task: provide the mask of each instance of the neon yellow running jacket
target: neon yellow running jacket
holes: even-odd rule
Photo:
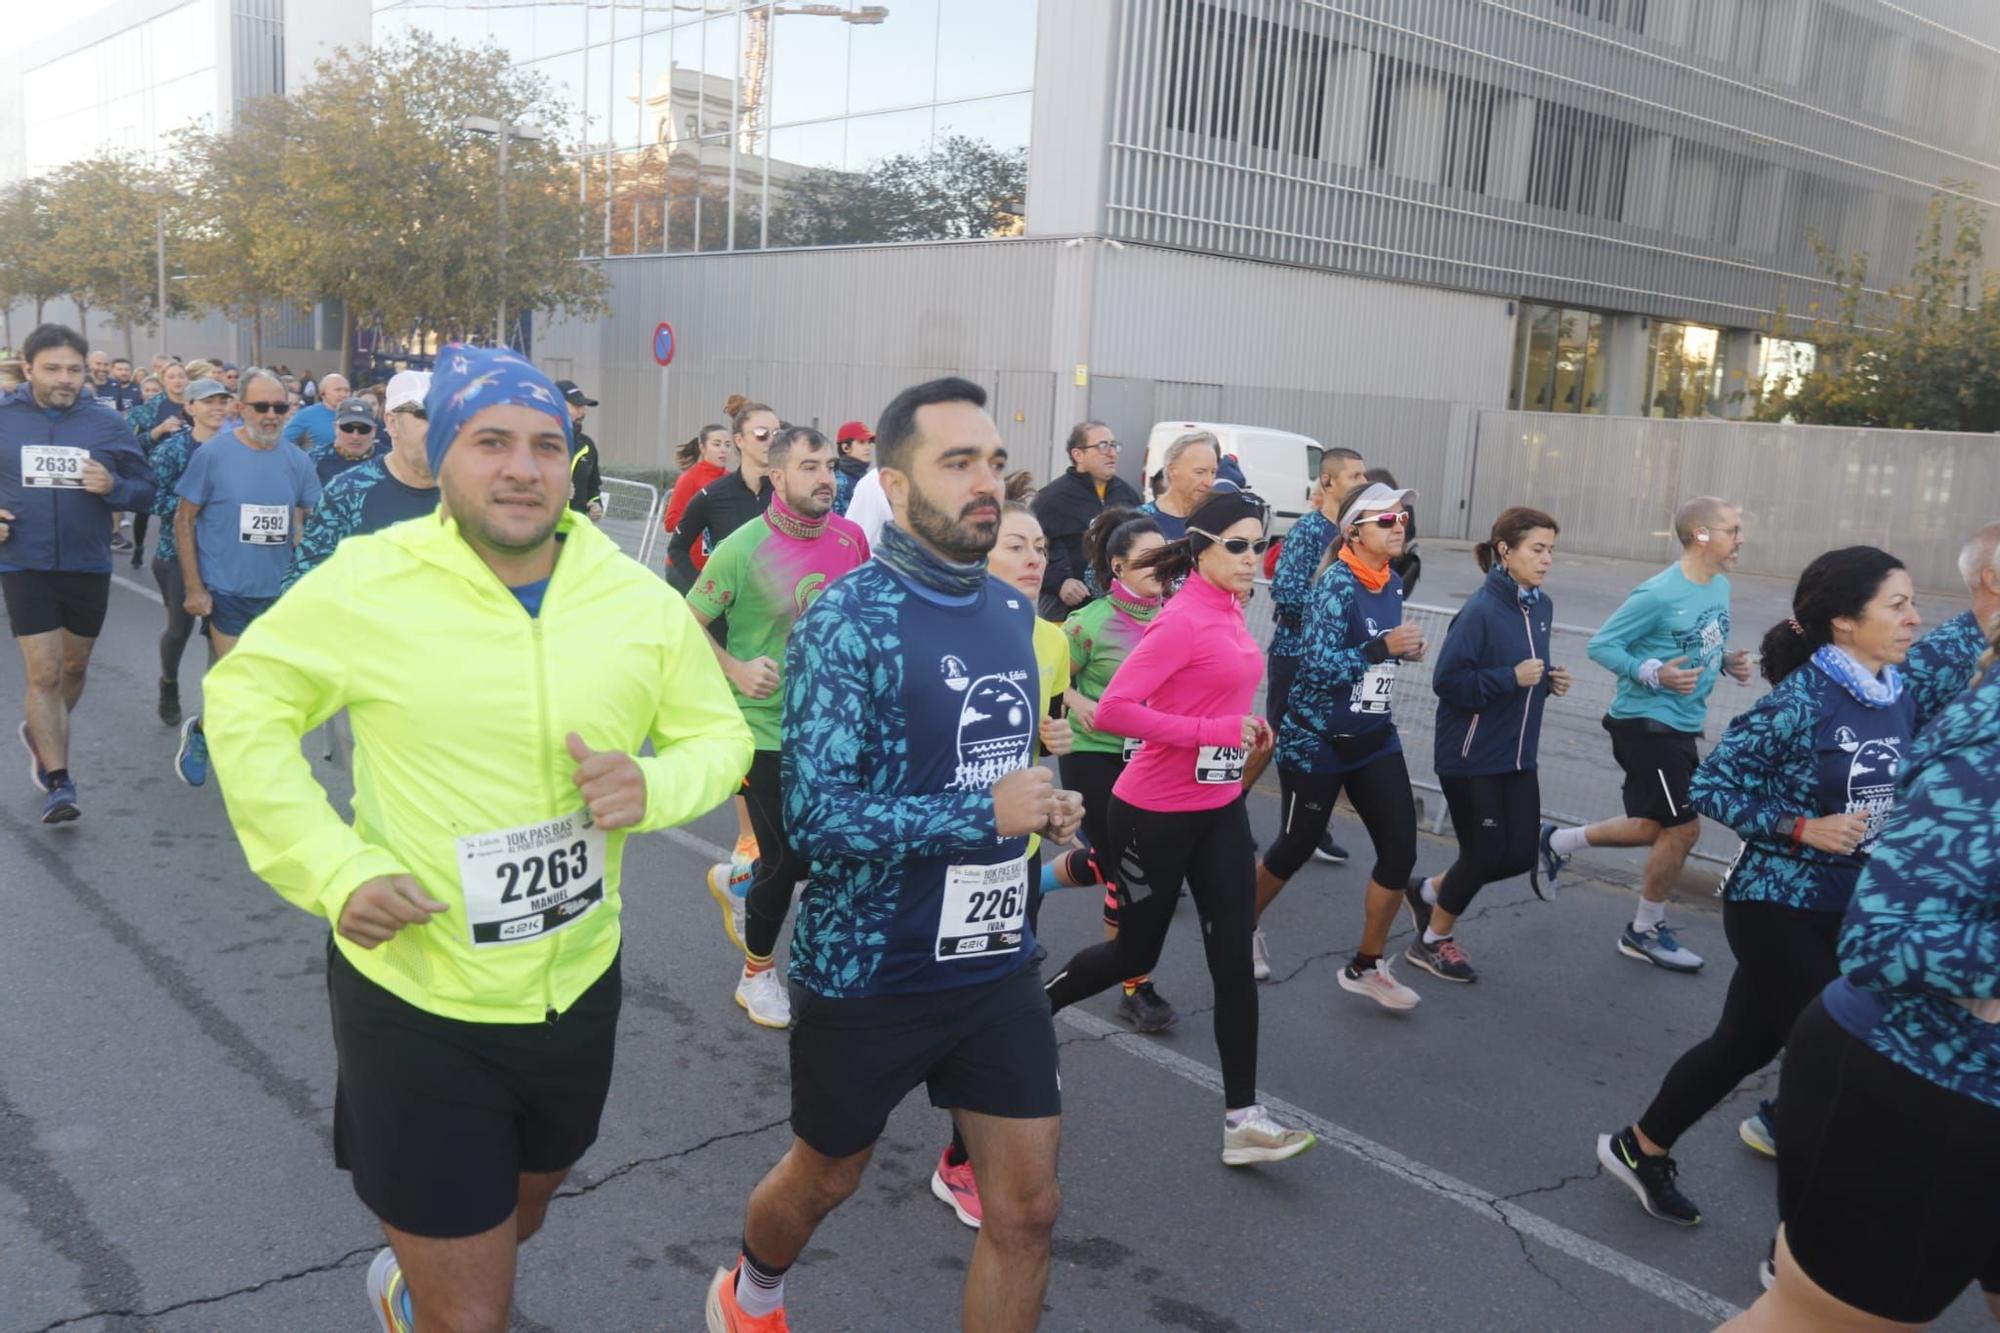
[[[533,1022],[566,1009],[609,966],[619,947],[619,867],[626,834],[668,828],[703,814],[737,791],[752,756],[752,738],[700,626],[677,594],[576,513],[562,515],[563,545],[538,616],[532,618],[445,518],[431,515],[343,541],[331,558],[289,590],[206,676],[204,730],[232,823],[252,870],[292,903],[335,924],[351,892],[374,877],[409,873],[447,910],[370,951],[336,936],[336,945],[361,973],[418,1009],[474,1022]],[[639,826],[605,833],[589,828],[565,738],[573,730],[594,750],[633,753],[646,779],[647,809]],[[355,735],[353,826],[336,814],[301,750],[301,737],[345,707]]]

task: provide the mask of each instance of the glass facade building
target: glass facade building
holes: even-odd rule
[[[734,0],[652,0],[612,5],[560,3],[498,5],[377,0],[376,40],[413,30],[475,44],[491,40],[521,66],[547,78],[569,114],[564,124],[546,127],[583,150],[578,189],[602,224],[589,252],[615,256],[1001,236],[1021,231],[1034,70],[1035,0],[898,0],[889,4],[738,3]]]
[[[226,50],[217,41],[221,0],[188,0],[184,4],[25,71],[22,77],[26,176],[40,175],[73,160],[81,144],[150,157],[171,132],[198,120],[213,119],[224,104]]]

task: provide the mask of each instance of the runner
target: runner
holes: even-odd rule
[[[1862,545],[1827,552],[1806,567],[1793,594],[1793,617],[1772,627],[1761,643],[1761,668],[1774,689],[1733,722],[1694,775],[1689,797],[1701,811],[1733,828],[1745,841],[1724,882],[1723,925],[1736,965],[1715,1031],[1676,1060],[1646,1112],[1629,1127],[1597,1138],[1598,1160],[1655,1217],[1689,1227],[1701,1222],[1701,1211],[1680,1190],[1671,1150],[1682,1134],[1779,1053],[1799,1015],[1839,972],[1835,949],[1841,922],[1871,848],[1894,808],[1895,777],[1915,735],[1916,704],[1898,675],[1919,622],[1911,580],[1898,559]],[[1749,1147],[1778,1156],[1772,1108],[1767,1102],[1739,1130]]]
[[[185,587],[184,608],[203,621],[213,664],[224,659],[250,624],[276,601],[304,515],[320,500],[321,487],[311,461],[299,450],[279,445],[287,393],[272,373],[255,367],[242,378],[244,425],[211,441],[192,454],[176,486],[177,502],[173,523],[176,553]],[[174,765],[177,775],[190,786],[203,786],[208,776],[207,745],[200,713],[184,720]]]
[[[1244,625],[1240,597],[1253,585],[1264,545],[1264,510],[1252,497],[1230,491],[1212,496],[1188,517],[1188,535],[1130,563],[1151,571],[1162,585],[1182,584],[1104,689],[1093,720],[1096,730],[1144,742],[1113,786],[1105,846],[1118,896],[1118,935],[1077,954],[1048,984],[1049,1003],[1058,1011],[1129,978],[1146,975],[1156,965],[1183,888],[1190,890],[1201,918],[1205,951],[1214,991],[1214,1036],[1224,1074],[1222,1160],[1228,1166],[1288,1159],[1312,1146],[1315,1136],[1280,1125],[1256,1099],[1259,1001],[1250,966],[1255,847],[1247,815],[1244,770],[1248,754],[1272,743],[1269,725],[1251,713],[1263,657]]]
[[[329,921],[328,981],[338,1062],[333,1151],[390,1242],[369,1268],[367,1291],[384,1331],[507,1327],[517,1246],[539,1229],[552,1193],[595,1138],[610,1074],[620,998],[620,859],[628,835],[684,823],[727,797],[749,761],[750,736],[681,601],[565,506],[569,491],[567,420],[551,382],[511,353],[447,348],[429,395],[430,457],[453,517],[347,541],[326,565],[280,600],[209,677],[210,735],[230,817],[252,868],[290,902]],[[343,706],[355,726],[355,824],[350,828],[327,801],[299,747],[302,734]],[[249,372],[245,400],[276,396],[278,384]],[[546,680],[589,679],[590,689],[544,688]]]
[[[1267,652],[1266,713],[1274,729],[1281,728],[1291,681],[1296,672],[1301,638],[1311,601],[1311,584],[1335,535],[1340,499],[1367,483],[1363,456],[1349,448],[1325,450],[1308,509],[1282,540],[1271,585],[1274,628]],[[1314,858],[1336,865],[1346,864],[1350,854],[1334,840],[1330,830],[1314,850]],[[1250,774],[1253,786],[1260,771]]]
[[[319,381],[317,400],[293,414],[282,430],[283,442],[314,454],[331,446],[334,429],[335,414],[351,393],[347,379],[341,374],[329,374]]]
[[[1134,510],[1142,503],[1136,491],[1116,473],[1122,447],[1109,426],[1091,419],[1073,426],[1065,445],[1069,468],[1038,493],[1033,504],[1036,517],[1049,537],[1050,568],[1039,610],[1043,617],[1058,622],[1106,590],[1091,584],[1091,565],[1084,552],[1085,535],[1098,515],[1108,509]]]
[[[1094,585],[1109,592],[1074,611],[1062,628],[1068,640],[1072,682],[1066,696],[1073,732],[1072,751],[1058,761],[1064,785],[1084,798],[1083,831],[1088,846],[1054,858],[1053,874],[1060,887],[1103,885],[1105,938],[1115,941],[1118,931],[1118,899],[1104,872],[1111,853],[1108,819],[1113,788],[1140,742],[1096,730],[1096,707],[1111,680],[1160,611],[1165,599],[1157,574],[1141,560],[1166,543],[1155,521],[1131,508],[1102,510],[1084,537],[1084,553],[1092,568]],[[1155,988],[1149,973],[1126,978],[1115,1016],[1141,1033],[1164,1031],[1178,1022],[1178,1012]]]
[[[755,751],[743,789],[759,855],[746,895],[731,893],[711,872],[708,887],[724,908],[727,933],[746,958],[734,997],[754,1024],[775,1028],[789,1027],[791,1005],[774,964],[775,947],[792,901],[794,886],[807,875],[806,864],[787,842],[780,784],[782,691],[781,665],[795,621],[828,586],[866,561],[869,550],[854,525],[831,513],[835,453],[820,432],[799,426],[779,432],[767,453],[774,489],[769,508],[718,544],[687,602],[703,627],[725,618],[727,642],[714,644],[714,652],[754,738]]]
[[[375,418],[367,400],[358,394],[346,399],[335,415],[333,439],[325,448],[312,451],[311,456],[322,487],[349,469],[379,457],[387,452],[387,443],[378,439]]]
[[[300,542],[292,549],[280,592],[288,592],[304,576],[326,561],[344,539],[435,512],[439,499],[438,483],[428,464],[426,400],[432,381],[432,371],[404,370],[392,378],[386,391],[388,432],[392,451],[339,473],[325,486],[319,503],[306,519]]]
[[[109,591],[113,514],[147,508],[155,488],[152,472],[122,420],[83,397],[87,343],[66,326],[44,324],[31,331],[21,351],[28,382],[0,397],[0,593],[23,658],[26,694],[19,736],[29,756],[31,778],[45,795],[41,822],[58,825],[81,817],[76,784],[70,770],[70,718],[83,693],[90,656],[105,619]]]
[[[1070,673],[1068,643],[1060,626],[1036,617],[1033,635],[1039,690],[1036,701],[1047,709],[1038,721],[1038,745],[1032,758],[1054,755],[1060,760],[1072,754],[1074,736],[1070,721],[1062,714]],[[1041,595],[1048,558],[1047,540],[1033,512],[1024,502],[1003,501],[1000,531],[987,562],[988,573],[1027,596],[1031,604]],[[950,1206],[962,1224],[976,1228],[982,1224],[976,1177],[964,1138],[954,1125],[952,1141],[939,1160],[929,1184],[933,1196]],[[1029,887],[1028,922],[1032,930],[1039,929],[1039,911],[1044,894],[1040,836],[1029,836],[1027,862]]]
[[[151,567],[167,619],[159,641],[160,668],[157,709],[162,725],[179,728],[183,720],[179,691],[180,665],[197,620],[187,609],[185,583],[179,563],[172,518],[179,504],[178,485],[194,452],[223,432],[223,424],[233,405],[233,396],[221,381],[206,377],[191,384],[187,389],[188,428],[168,437],[152,450],[151,461],[157,481],[150,514],[163,520]]]
[[[1343,789],[1374,842],[1375,861],[1366,891],[1361,947],[1336,977],[1340,987],[1396,1011],[1412,1009],[1420,1002],[1417,992],[1396,980],[1386,955],[1388,935],[1404,899],[1416,856],[1416,815],[1403,750],[1393,716],[1393,688],[1399,661],[1421,662],[1426,647],[1419,626],[1403,623],[1401,583],[1390,564],[1402,547],[1404,504],[1417,493],[1373,484],[1349,493],[1339,505],[1341,544],[1315,582],[1296,674],[1276,741],[1283,824],[1257,871],[1257,917],[1261,916],[1319,844]],[[1261,981],[1271,975],[1267,946],[1260,928],[1253,937],[1253,970]]]
[[[601,472],[601,458],[596,443],[582,428],[589,410],[599,405],[598,400],[590,398],[572,380],[555,381],[567,404],[572,423],[573,451],[571,466],[572,488],[570,507],[594,520],[602,519],[604,511]]]
[[[663,514],[663,530],[670,538],[694,496],[708,484],[726,474],[730,457],[730,431],[725,425],[712,424],[703,426],[697,435],[682,443],[676,452],[676,462],[681,471],[671,492]],[[705,542],[695,546],[690,553],[690,559],[697,571],[705,567],[710,551]]]
[[[747,402],[740,407],[732,423],[732,438],[739,460],[737,468],[708,484],[690,502],[670,540],[668,554],[668,582],[685,593],[693,587],[697,571],[692,556],[705,540],[710,551],[729,535],[762,512],[769,504],[773,488],[767,456],[769,445],[781,428],[776,412],[762,403]]]
[[[149,455],[160,442],[184,427],[186,419],[185,394],[191,378],[180,364],[170,362],[160,374],[161,392],[147,399],[131,411],[126,419],[142,450]]]
[[[1189,517],[1204,500],[1215,483],[1221,460],[1220,444],[1210,432],[1196,431],[1178,436],[1164,453],[1161,473],[1166,487],[1155,498],[1140,505],[1139,512],[1153,518],[1170,542],[1184,540]]]
[[[1716,497],[1698,497],[1679,506],[1672,524],[1684,551],[1678,562],[1641,584],[1589,641],[1589,657],[1617,678],[1615,698],[1603,722],[1623,776],[1624,817],[1571,829],[1544,822],[1538,839],[1541,882],[1553,891],[1569,858],[1584,847],[1650,847],[1635,915],[1617,943],[1622,955],[1682,974],[1700,970],[1704,958],[1683,946],[1665,920],[1668,898],[1700,834],[1699,814],[1688,798],[1688,786],[1699,760],[1697,745],[1706,722],[1708,697],[1722,672],[1745,684],[1752,674],[1748,651],[1728,651],[1730,590],[1727,576],[1744,546],[1742,513],[1736,505]]]
[[[1447,981],[1472,983],[1478,977],[1454,936],[1455,925],[1484,885],[1534,871],[1539,814],[1538,745],[1547,697],[1565,695],[1572,681],[1567,668],[1550,665],[1554,605],[1543,589],[1559,532],[1557,521],[1542,511],[1519,507],[1503,511],[1473,555],[1487,579],[1449,626],[1433,670],[1432,687],[1439,700],[1435,719],[1434,764],[1459,844],[1458,860],[1441,876],[1413,879],[1405,893],[1418,934],[1404,954],[1410,963]]]
[[[1916,702],[1916,728],[1919,732],[1970,684],[2000,613],[2000,523],[1987,524],[1966,541],[1959,554],[1958,568],[1971,600],[1970,609],[1938,625],[1913,645],[1902,674]]]
[[[837,490],[834,513],[844,516],[852,499],[855,485],[872,469],[875,435],[863,421],[849,421],[840,427],[836,437],[839,456],[837,463]]]
[[[739,459],[739,467],[705,486],[690,502],[668,545],[667,581],[685,595],[692,591],[697,571],[696,551],[711,551],[730,534],[764,512],[774,491],[766,454],[781,425],[770,407],[733,395],[732,439]],[[740,795],[734,802],[739,828],[731,860],[710,870],[709,885],[718,898],[746,899],[759,853],[747,802]],[[718,641],[726,640],[727,623],[711,622],[708,634]],[[730,903],[731,919],[740,919],[742,910]]]
[[[786,653],[783,779],[787,833],[812,866],[792,942],[792,1147],[750,1196],[740,1259],[711,1282],[705,1313],[710,1333],[784,1330],[784,1276],[827,1214],[855,1190],[891,1111],[919,1083],[954,1117],[980,1164],[984,1219],[964,1287],[963,1326],[998,1333],[1034,1328],[1046,1286],[1049,1237],[1059,1203],[1056,1168],[1060,1108],[1055,1039],[1028,919],[1027,836],[1072,837],[1081,804],[1029,760],[1036,722],[1032,603],[988,575],[984,562],[998,535],[1006,451],[976,383],[948,378],[904,390],[878,423],[878,468],[896,513],[870,563],[831,587],[797,624]]]
[[[1991,815],[2000,791],[2000,675],[1988,665],[1981,680],[1954,702],[1916,742],[1897,780],[1898,817],[1881,836],[1862,871],[1839,938],[1840,973],[1808,1007],[1789,1036],[1779,1084],[1786,1149],[1777,1162],[1780,1226],[1773,1286],[1730,1329],[1910,1328],[1936,1321],[1976,1281],[1990,1310],[2000,1314],[2000,1256],[1996,1255],[1995,1191],[2000,1185],[2000,973],[2000,844]]]

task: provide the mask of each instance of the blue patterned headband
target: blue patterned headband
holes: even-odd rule
[[[558,422],[574,448],[570,416],[561,394],[540,370],[511,350],[474,348],[454,345],[440,353],[425,404],[428,425],[426,449],[433,474],[439,470],[443,457],[467,422],[484,409],[498,405],[515,404],[544,411]]]

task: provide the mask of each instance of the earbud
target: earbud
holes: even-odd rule
[[[1698,529],[1695,535],[1695,540],[1700,543],[1705,544],[1710,541],[1710,534],[1708,530],[1704,528]]]

